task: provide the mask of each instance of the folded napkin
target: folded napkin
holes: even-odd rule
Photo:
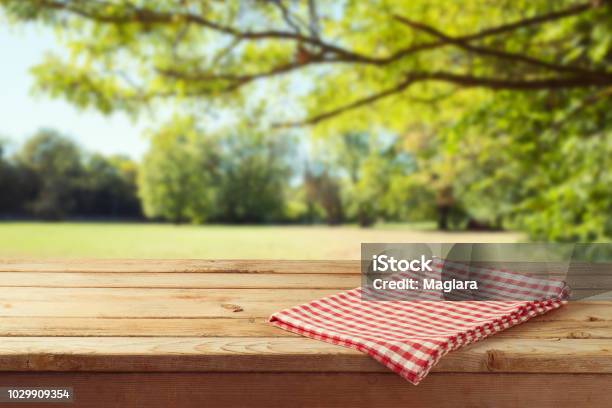
[[[369,289],[356,288],[275,313],[268,321],[279,328],[311,338],[358,350],[367,354],[413,384],[418,384],[445,354],[557,308],[564,304],[569,293],[567,286],[561,281],[529,277],[508,271],[495,271],[483,268],[475,268],[447,262],[445,268],[452,268],[454,274],[467,273],[471,275],[482,273],[487,279],[480,279],[484,290],[506,291],[502,300],[461,300],[457,301],[433,300],[405,301],[401,300],[379,301],[363,300],[362,295]],[[525,299],[525,291],[545,294],[532,300],[511,300],[515,294],[517,299]],[[433,269],[440,273],[444,264],[438,262]]]

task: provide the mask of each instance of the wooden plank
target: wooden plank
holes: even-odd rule
[[[128,288],[57,288],[13,287],[0,289],[0,316],[19,316],[96,317],[134,317],[138,318],[169,317],[266,317],[279,310],[336,293],[339,289],[155,289]],[[597,310],[608,318],[612,313],[611,308]],[[576,303],[571,302],[569,306],[573,310]],[[580,313],[591,313],[583,309]],[[598,316],[590,316],[597,320]]]
[[[280,289],[276,290],[264,289],[146,289],[124,288],[120,289],[102,288],[27,288],[16,287],[0,290],[0,313],[5,316],[53,316],[76,317],[243,317],[266,317],[279,310],[335,293],[337,289]]]
[[[41,336],[80,337],[96,336],[101,337],[269,337],[298,337],[296,335],[267,324],[267,319],[262,317],[252,318],[193,318],[189,319],[177,318],[162,319],[152,318],[68,318],[42,317],[0,317],[0,336],[9,337]],[[579,339],[583,338],[600,339],[612,339],[612,321],[561,321],[528,322],[497,334],[494,338],[536,338],[551,339],[560,338]]]
[[[360,274],[360,260],[350,261],[343,260],[335,261],[308,261],[286,260],[161,260],[151,259],[147,260],[137,259],[112,260],[96,259],[62,260],[50,260],[24,259],[20,260],[2,259],[0,263],[0,271],[13,272],[130,272],[134,273],[145,272],[172,272],[195,273],[223,272],[246,273],[293,273],[324,274],[332,272],[336,274],[344,273],[353,274]]]
[[[454,408],[463,406],[509,408],[525,406],[560,408],[567,407],[608,407],[612,394],[612,376],[584,374],[575,375],[567,374],[546,375],[538,374],[463,374],[441,373],[432,374],[416,387],[391,374],[365,373],[360,374],[322,373],[146,373],[1,373],[0,382],[21,387],[43,387],[72,386],[75,394],[75,406],[86,408],[109,407],[133,408],[138,407],[164,408],[168,407],[199,408],[213,405],[221,407],[304,407],[323,406],[328,408],[341,407],[386,407],[431,407]]]
[[[117,288],[126,287],[141,288],[145,287],[158,288],[327,288],[350,289],[361,285],[361,276],[356,274],[338,273],[268,273],[246,274],[227,272],[223,273],[213,272],[204,273],[164,272],[94,272],[0,272],[0,287],[100,287]],[[583,277],[573,285],[573,289],[612,289],[612,276],[591,276]]]
[[[41,337],[49,336],[72,337],[206,337],[298,337],[298,335],[279,329],[267,323],[267,318],[262,317],[252,318],[171,318],[167,319],[149,318],[67,318],[45,317],[0,317],[0,337],[22,337],[26,336]]]
[[[385,368],[367,356],[354,350],[305,338],[156,338],[78,337],[4,337],[0,345],[0,371],[97,371],[129,372],[146,371],[281,372],[386,372]],[[435,368],[435,372],[512,372],[535,373],[612,373],[612,349],[610,340],[592,339],[516,339],[494,337],[446,355]]]
[[[206,273],[211,272],[266,273],[339,273],[360,274],[360,259],[352,260],[323,260],[319,261],[305,260],[220,260],[194,259],[52,259],[0,259],[0,272],[116,272],[181,272],[185,273],[194,272]],[[575,268],[580,271],[580,275],[609,275],[612,270],[612,264],[589,264],[585,266],[579,266]],[[512,263],[515,269],[521,263]],[[561,270],[565,270],[566,266],[564,263]]]
[[[271,273],[249,274],[225,273],[148,273],[118,272],[114,273],[104,272],[92,273],[74,272],[70,273],[62,272],[1,272],[0,277],[0,292],[2,287],[41,287],[104,288],[260,288],[291,288],[314,289],[320,288],[349,289],[359,286],[361,282],[359,275],[351,274],[289,274]]]
[[[549,321],[535,322],[529,321],[497,334],[495,336],[501,338],[531,338],[535,339],[540,338],[586,339],[590,338],[595,339],[612,339],[612,321]]]
[[[560,321],[594,322],[599,321],[612,321],[612,302],[597,301],[599,302],[570,302],[558,309],[537,317],[532,318],[529,322]]]

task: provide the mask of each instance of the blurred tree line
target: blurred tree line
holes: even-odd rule
[[[378,219],[436,219],[440,228],[517,228],[528,232],[532,240],[577,241],[607,241],[612,239],[612,5],[609,0],[502,0],[490,3],[479,0],[385,0],[169,1],[0,0],[9,22],[20,24],[35,22],[55,29],[66,54],[48,54],[33,70],[36,91],[63,98],[80,108],[92,108],[104,113],[123,112],[135,116],[170,107],[191,119],[175,120],[159,130],[139,175],[144,211],[150,216],[198,222],[217,220],[267,221],[279,218],[281,203],[267,196],[271,190],[284,197],[285,219],[326,220],[330,225],[352,219],[367,227]],[[270,129],[306,128],[316,150],[301,170],[302,184],[286,175],[282,152],[288,147],[271,136]],[[262,108],[256,125],[229,135],[213,136],[204,130],[215,115],[229,111],[240,117],[254,105]],[[263,170],[263,162],[274,169],[274,175]],[[229,150],[244,160],[230,160]]]
[[[0,189],[2,196],[0,203],[0,217],[32,217],[51,220],[85,217],[90,218],[140,218],[141,214],[136,185],[137,167],[135,162],[124,156],[113,156],[107,157],[100,154],[87,154],[80,149],[76,143],[52,130],[41,130],[30,138],[19,151],[10,156],[6,152],[7,143],[0,143]]]
[[[350,222],[369,227],[379,220],[407,221],[426,220],[434,215],[429,205],[430,196],[414,196],[415,190],[409,180],[415,169],[415,161],[398,148],[398,138],[388,135],[381,137],[363,132],[346,134],[331,143],[326,140],[300,159],[298,141],[295,137],[260,133],[246,127],[227,133],[210,134],[194,125],[193,118],[176,118],[151,136],[151,146],[140,164],[124,156],[106,156],[84,152],[72,139],[51,130],[41,130],[34,135],[15,153],[8,155],[5,142],[0,152],[0,189],[3,193],[0,205],[0,217],[29,217],[50,220],[74,218],[147,218],[178,223],[272,223],[327,223],[332,225]]]

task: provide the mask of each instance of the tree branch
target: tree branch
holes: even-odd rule
[[[101,9],[110,4],[105,2],[85,3],[85,7],[78,7],[70,2],[64,2],[56,0],[40,0],[38,4],[51,9],[67,12],[103,23],[124,24],[137,22],[149,24],[175,24],[180,21],[204,27],[220,33],[247,40],[273,39],[278,40],[290,40],[311,45],[317,47],[323,51],[335,54],[343,60],[357,62],[371,62],[372,58],[331,44],[303,34],[279,30],[243,31],[236,28],[211,21],[193,13],[179,12],[168,13],[154,11],[150,9],[140,8],[130,5],[131,13],[117,14],[107,14],[91,8],[90,4],[96,4],[96,8]]]
[[[295,32],[296,33],[301,33],[301,29],[299,25],[295,22],[294,22],[288,9],[283,2],[283,0],[272,0],[272,3],[277,6],[281,13],[281,15],[283,19],[289,27],[291,27]]]
[[[289,72],[306,66],[324,62],[323,60],[312,59],[306,62],[294,62],[282,64],[267,71],[259,72],[261,73],[239,75],[233,74],[218,74],[196,73],[189,73],[171,69],[157,68],[156,71],[165,76],[193,81],[225,81],[229,82],[232,89],[237,89],[242,86],[259,79],[270,77]]]
[[[467,51],[482,55],[491,56],[501,59],[528,64],[537,67],[559,72],[577,75],[611,76],[612,74],[604,71],[593,71],[579,67],[561,65],[550,62],[540,60],[526,55],[513,53],[508,52],[491,48],[471,45],[467,41],[452,37],[443,33],[437,29],[425,24],[413,21],[401,16],[394,16],[398,21],[414,29],[425,32],[449,44],[455,45]]]
[[[541,24],[580,14],[593,8],[600,6],[590,2],[587,2],[571,6],[565,9],[524,19],[514,22],[482,30],[476,33],[455,37],[455,41],[469,42],[513,31],[517,29]],[[387,57],[379,59],[376,63],[381,64],[387,64],[398,60],[404,57],[418,52],[436,49],[450,44],[445,40],[431,42],[414,45],[399,50]]]
[[[612,78],[574,76],[525,80],[515,80],[503,78],[482,77],[446,72],[414,72],[406,74],[406,79],[395,86],[342,106],[299,121],[280,123],[274,126],[279,127],[295,127],[313,125],[342,114],[359,108],[395,94],[401,93],[414,83],[430,81],[444,82],[464,87],[480,87],[498,90],[523,90],[562,89],[595,86],[612,86]]]
[[[450,83],[465,87],[483,87],[498,90],[542,90],[563,89],[585,87],[598,87],[612,85],[612,77],[567,76],[533,79],[517,80],[504,78],[482,77],[444,72],[435,72],[431,73],[423,73],[409,74],[417,77],[419,81],[438,81]]]
[[[410,77],[395,86],[369,96],[332,110],[311,117],[301,121],[278,123],[273,125],[275,127],[297,127],[316,124],[330,118],[372,103],[389,96],[403,91],[414,82]]]
[[[316,0],[308,0],[309,21],[309,25],[310,35],[314,38],[320,38],[319,31],[319,18],[316,4]]]
[[[152,24],[174,24],[178,21],[194,24],[228,35],[245,40],[252,40],[269,39],[294,41],[316,47],[324,53],[333,54],[335,58],[325,58],[326,63],[343,62],[382,65],[389,64],[407,56],[423,51],[431,50],[448,45],[448,41],[444,40],[421,44],[413,45],[397,51],[387,57],[368,56],[324,41],[314,36],[310,36],[299,33],[278,30],[244,31],[234,27],[216,23],[196,14],[183,12],[165,13],[130,5],[131,12],[122,14],[110,14],[99,11],[111,4],[106,2],[84,3],[84,7],[79,7],[69,1],[51,0],[41,0],[37,3],[48,8],[72,13],[82,17],[105,23],[124,24],[138,22]],[[585,2],[562,10],[528,18],[514,22],[483,30],[479,32],[455,38],[456,42],[468,42],[512,31],[521,28],[544,23],[579,14],[599,5],[589,2]],[[96,3],[96,8],[90,5]]]
[[[501,59],[519,62],[557,72],[578,75],[600,76],[604,78],[610,78],[612,73],[601,71],[592,71],[580,67],[559,65],[520,54],[512,53],[485,47],[470,45],[468,41],[502,33],[521,27],[538,24],[560,18],[587,10],[592,5],[585,4],[572,7],[565,10],[535,17],[497,27],[484,30],[479,33],[458,37],[451,37],[433,27],[413,21],[401,16],[393,16],[400,22],[410,27],[427,33],[438,38],[440,41],[412,47],[413,51],[420,51],[432,49],[447,45],[455,45],[468,51],[483,55],[491,56]],[[164,75],[177,77],[197,81],[221,80],[234,81],[232,89],[236,89],[245,84],[258,79],[269,77],[299,69],[311,64],[322,63],[351,62],[351,57],[335,59],[320,59],[314,58],[306,62],[284,64],[260,73],[246,75],[208,74],[191,74],[183,73],[173,70],[160,70]],[[359,62],[372,63],[378,65],[382,60],[386,64],[388,59],[379,60],[373,59],[366,61],[359,58]],[[526,84],[527,89],[534,83]],[[518,80],[514,87],[518,90]]]

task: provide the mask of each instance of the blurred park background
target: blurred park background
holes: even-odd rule
[[[332,259],[359,258],[359,242],[609,242],[612,237],[612,7],[611,1],[537,1],[305,0],[196,1],[133,0],[0,0],[0,41],[6,54],[0,67],[3,88],[0,145],[0,257],[245,258]],[[63,103],[52,115],[40,114],[40,99]],[[22,56],[29,51],[36,59],[21,67]]]

